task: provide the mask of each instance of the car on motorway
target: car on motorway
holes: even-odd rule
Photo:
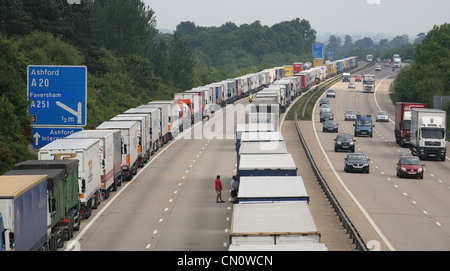
[[[336,91],[333,89],[328,89],[326,93],[326,97],[328,98],[330,97],[335,98],[336,96]]]
[[[356,115],[359,113],[355,110],[347,110],[345,113],[345,121],[349,121],[347,120],[354,121],[356,119]]]
[[[319,102],[319,106],[322,106],[324,104],[330,104],[330,103],[329,99],[325,98],[322,98]]]
[[[332,120],[327,120],[323,122],[323,132],[338,132],[338,125],[336,121]]]
[[[335,141],[334,146],[334,151],[337,152],[340,150],[349,150],[352,152],[354,152],[355,148],[355,141],[353,138],[353,136],[347,133],[341,133],[343,134],[338,134],[334,140]]]
[[[320,122],[323,122],[327,120],[333,120],[334,116],[333,115],[330,111],[324,111],[326,112],[321,112],[320,115]]]
[[[422,179],[423,179],[424,173],[424,168],[425,164],[422,164],[422,163],[419,157],[415,156],[401,156],[398,161],[397,164],[396,172],[397,176],[401,178],[404,177],[416,177]]]
[[[352,82],[351,81],[348,85],[349,90],[350,88],[355,89],[356,88],[356,84]]]
[[[376,65],[375,67],[375,71],[381,71],[381,65]]]
[[[355,82],[361,82],[362,80],[362,75],[356,75],[355,78]]]
[[[368,174],[370,169],[368,157],[365,154],[361,153],[349,153],[346,158],[343,159],[345,160],[344,167],[344,171],[347,172],[364,172]]]
[[[376,118],[376,122],[388,122],[389,120],[389,116],[387,112],[383,111],[379,111],[378,113],[377,111]]]
[[[324,104],[320,106],[320,113],[323,112],[329,112],[333,111],[331,109],[331,105],[329,104]]]

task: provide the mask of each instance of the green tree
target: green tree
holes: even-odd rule
[[[193,88],[193,76],[195,63],[192,57],[191,52],[187,50],[186,45],[186,41],[180,37],[177,33],[175,33],[172,40],[169,51],[168,57],[169,69],[169,73],[171,76],[171,82],[177,87],[185,90]]]
[[[92,15],[94,19],[94,26],[96,32],[93,38],[99,45],[111,50],[122,56],[130,54],[137,54],[143,56],[149,56],[153,40],[157,32],[155,28],[156,22],[154,15],[154,11],[140,0],[100,0],[93,3]]]
[[[428,103],[431,108],[434,95],[450,95],[450,25],[446,23],[440,26],[435,26],[428,33],[416,50],[415,59],[414,63],[410,65],[406,68],[401,70],[394,85],[395,97],[395,101],[411,101]]]

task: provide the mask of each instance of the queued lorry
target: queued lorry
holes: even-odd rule
[[[79,173],[78,183],[80,194],[80,199],[81,203],[80,212],[85,220],[91,217],[92,209],[96,209],[102,200],[101,195],[101,186],[102,184],[100,172],[100,162],[101,156],[99,152],[100,147],[100,143],[98,139],[65,139],[56,140],[39,149],[38,156],[38,160],[55,160],[78,159],[78,175]]]
[[[180,108],[177,101],[171,100],[160,100],[158,101],[153,101],[148,103],[147,105],[153,106],[159,108],[162,112],[161,116],[167,116],[168,122],[168,124],[169,138],[172,139],[178,135],[182,129],[182,121]]]
[[[150,116],[150,128],[149,126],[150,134],[150,151],[152,156],[162,145],[162,134],[160,117],[161,115],[158,108],[144,107],[139,107],[137,108],[132,108],[127,110],[122,114],[136,114],[140,115],[144,114]]]
[[[137,121],[106,121],[99,125],[96,129],[101,130],[120,130],[122,143],[121,148],[121,155],[122,177],[123,180],[131,180],[136,173],[137,175],[138,161],[138,125],[139,125]]]
[[[158,105],[160,106],[146,104],[144,105],[138,106],[137,109],[144,109],[149,108],[154,109],[158,109],[160,115],[159,118],[159,128],[161,133],[160,134],[160,146],[162,146],[168,143],[170,139],[169,117],[169,105]]]
[[[117,187],[122,185],[121,150],[121,134],[119,130],[84,130],[72,134],[66,137],[68,139],[84,139],[88,138],[95,139],[99,139],[100,146],[101,164],[102,193],[104,194],[104,198],[107,199],[111,191],[117,191]]]
[[[410,144],[410,139],[411,117],[411,110],[414,108],[426,108],[427,104],[423,103],[403,102],[397,102],[395,106],[395,124],[394,133],[397,144],[402,147],[406,146]]]
[[[27,175],[5,176],[0,176],[0,219],[1,245],[0,250],[33,251],[44,250],[48,241],[48,198],[47,194],[48,178],[48,174],[43,175]]]
[[[419,157],[420,159],[425,158],[437,158],[444,162],[446,158],[446,120],[447,112],[443,110],[437,109],[413,108],[411,112],[411,121],[410,146],[411,154]]]
[[[28,160],[15,165],[14,169],[7,172],[0,178],[0,231],[3,235],[1,250],[45,250],[54,251],[64,246],[64,242],[73,237],[73,232],[80,229],[80,203],[78,185],[78,160]],[[41,188],[34,183],[25,180],[34,180],[36,176],[47,176],[46,192],[46,200],[41,199]],[[4,224],[14,236],[16,244],[12,243],[9,237],[9,233],[5,232]],[[41,220],[47,221],[46,238],[41,227]],[[6,206],[15,211],[4,212]],[[39,206],[39,210],[34,209]],[[41,212],[46,209],[46,213]],[[23,233],[24,229],[28,232]],[[32,224],[36,224],[35,228]],[[26,240],[23,238],[31,238]]]
[[[193,124],[203,119],[202,112],[201,102],[201,98],[198,93],[188,92],[183,92],[181,93],[175,93],[174,96],[174,100],[179,101],[181,101],[185,103],[190,106],[191,120],[191,124]]]
[[[243,154],[239,156],[238,173],[240,177],[249,176],[297,176],[297,167],[290,153],[280,154]]]
[[[150,115],[146,114],[119,114],[109,120],[111,121],[138,121],[138,166],[141,167],[150,160],[151,152],[151,147],[150,149],[151,144],[150,125]]]
[[[241,177],[239,181],[239,189],[237,197],[239,204],[246,204],[268,202],[295,201],[304,201],[309,202],[309,196],[301,176],[256,176],[254,177]]]
[[[233,207],[229,245],[229,251],[281,251],[285,250],[298,251],[327,251],[327,246],[319,240],[321,235],[317,227],[308,205],[307,201],[282,201],[280,202],[270,202],[262,204],[234,204]]]

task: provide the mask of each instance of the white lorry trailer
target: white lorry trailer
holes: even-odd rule
[[[150,115],[150,125],[151,145],[150,147],[152,155],[155,152],[161,147],[162,135],[160,117],[160,109],[156,108],[152,108],[148,107],[149,108],[131,108],[124,112],[124,114],[146,114]]]
[[[446,157],[446,118],[447,112],[443,110],[437,109],[412,108],[411,113],[410,145],[411,154],[423,158],[438,158],[442,161],[445,161]]]
[[[137,121],[138,123],[138,166],[143,167],[145,163],[147,163],[150,158],[151,154],[151,146],[150,123],[150,115],[146,114],[118,114],[109,121]]]
[[[122,168],[123,180],[131,180],[137,172],[138,164],[138,125],[139,125],[137,121],[106,121],[99,125],[96,129],[101,130],[120,130],[122,143],[121,150],[122,156],[121,162]]]
[[[159,109],[160,115],[160,123],[162,138],[162,144],[166,144],[171,140],[170,125],[170,115],[171,111],[170,106],[169,104],[160,104],[152,103],[154,104],[149,103],[149,104],[139,106],[139,107],[136,108],[155,108]]]
[[[303,251],[318,250],[322,251],[327,250],[326,245],[320,242],[320,233],[312,216],[307,201],[283,201],[279,202],[254,204],[234,204],[232,216],[229,251],[250,250],[260,251],[267,250],[282,250]]]
[[[309,196],[306,190],[303,180],[301,176],[257,176],[253,177],[241,177],[239,181],[239,189],[237,197],[239,204],[243,204],[282,201],[304,201],[309,202]]]
[[[120,186],[122,182],[121,151],[121,135],[119,130],[84,130],[72,134],[66,137],[66,139],[99,139],[100,145],[101,163],[100,163],[102,178],[102,191],[104,194],[104,198],[108,199],[110,191],[116,191],[118,186]]]
[[[101,185],[102,187],[100,162],[101,158],[100,147],[100,139],[58,139],[46,145],[39,150],[38,154],[39,160],[55,160],[76,159],[78,160],[79,186],[81,207],[80,210],[81,215],[86,219],[90,217],[92,209],[96,209],[102,200],[101,193]]]
[[[168,113],[168,125],[170,137],[170,139],[172,139],[178,135],[182,129],[182,120],[180,116],[180,109],[177,101],[171,100],[160,100],[156,101],[153,101],[148,103],[148,105],[154,105],[161,108],[162,111],[163,109],[168,110],[167,115]],[[168,105],[168,107],[163,107],[162,105]]]
[[[288,154],[244,154],[240,155],[238,167],[238,173],[240,177],[247,176],[297,176],[297,168],[291,154],[287,153]]]

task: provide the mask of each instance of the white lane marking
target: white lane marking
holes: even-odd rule
[[[318,137],[318,135],[315,123],[315,111],[317,103],[320,100],[317,100],[317,101],[313,108],[312,117],[312,124],[317,143],[322,151],[330,168],[331,168],[341,185],[355,203],[356,205],[360,210],[374,229],[387,246],[391,251],[395,251],[395,249],[381,231],[369,215],[353,194],[345,184],[336,171],[324,149]]]

